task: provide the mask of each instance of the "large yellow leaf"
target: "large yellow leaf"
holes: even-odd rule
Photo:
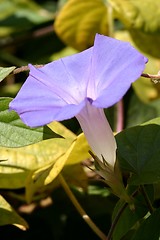
[[[128,28],[132,28],[141,30],[145,32],[146,32],[154,33],[160,31],[160,20],[159,22],[160,16],[160,1],[158,0],[153,0],[155,1],[149,0],[110,0],[109,2],[111,3],[119,18]]]
[[[149,0],[110,0],[111,3],[117,15],[117,16],[123,23],[129,31],[135,43],[138,47],[140,49],[148,54],[152,55],[153,57],[160,58],[160,20],[159,22],[160,16],[160,1],[158,0],[153,0],[155,1]]]
[[[70,131],[65,127],[61,124],[57,122],[54,122],[48,126],[59,134],[65,138],[56,138],[43,141],[39,143],[19,148],[6,148],[0,147],[0,158],[5,161],[0,162],[0,188],[17,188],[24,187],[26,178],[30,171],[34,171],[40,168],[48,166],[49,164],[53,164],[58,159],[66,153],[68,149],[75,140],[76,139],[76,135]]]
[[[18,215],[15,211],[5,199],[0,195],[0,226],[11,224],[15,225],[16,226],[23,230],[27,230],[25,229],[28,228],[28,225],[24,219]]]
[[[47,166],[40,168],[36,171],[32,172],[28,178],[26,184],[26,198],[28,202],[31,201],[33,195],[36,191],[37,190],[43,186],[49,184],[56,178],[63,168],[65,164],[68,165],[73,165],[82,161],[90,157],[89,152],[88,154],[89,146],[86,139],[85,138],[83,133],[81,133],[74,141],[65,153],[61,156],[53,163],[52,163]]]
[[[107,10],[106,6],[102,0],[69,0],[63,7],[60,11],[57,16],[54,24],[54,28],[56,32],[59,36],[66,44],[71,46],[79,50],[83,50],[93,45],[94,38],[96,33],[100,33],[106,35],[108,34],[107,14]]]

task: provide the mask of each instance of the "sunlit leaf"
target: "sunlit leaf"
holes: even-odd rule
[[[24,187],[26,178],[31,171],[35,171],[40,168],[45,167],[52,164],[64,154],[65,154],[68,149],[77,136],[70,131],[61,124],[57,122],[55,122],[48,126],[53,128],[58,134],[62,134],[63,138],[55,138],[44,141],[24,147],[18,148],[8,148],[0,147],[0,158],[7,161],[0,162],[0,188],[15,188]]]
[[[109,0],[112,5],[118,16],[122,21],[128,28],[140,29],[146,32],[152,32],[152,33],[160,30],[160,24],[159,20],[160,16],[160,2],[159,0],[155,0],[154,2],[151,0],[145,0],[147,1],[139,0]]]
[[[94,38],[96,33],[100,33],[106,35],[107,35],[108,31],[107,16],[107,8],[103,1],[101,0],[83,0],[79,1],[75,0],[69,0],[63,7],[60,11],[57,16],[54,24],[54,28],[59,37],[68,45],[73,47],[79,50],[83,50],[92,45],[93,45]]]
[[[159,159],[160,151],[159,145],[160,141],[160,118],[157,118],[135,127],[129,128],[116,135],[118,146],[118,154],[121,167],[125,170],[129,171],[133,173],[130,180],[130,183],[135,184],[148,184],[158,182],[160,181],[160,157]]]
[[[57,134],[50,130],[50,128],[46,126],[38,128],[32,128],[28,127],[20,120],[18,115],[13,111],[9,111],[8,108],[9,102],[13,99],[9,98],[7,98],[3,97],[5,98],[0,98],[0,146],[9,147],[19,147],[28,145],[36,143],[43,140],[53,138],[57,138],[61,136]]]
[[[12,66],[14,67],[0,67],[0,82],[12,72],[16,67]]]
[[[49,173],[45,180],[45,184],[48,184],[55,179],[62,169],[65,164],[73,164],[78,163],[90,157],[89,152],[88,154],[89,148],[89,146],[85,138],[83,133],[78,136],[64,155],[57,159],[55,163],[49,172]],[[83,145],[82,143],[83,141]]]
[[[18,215],[8,202],[0,195],[0,217],[1,215],[0,220],[0,226],[11,224],[12,224],[18,227],[22,230],[26,230],[28,227],[28,225],[24,219]]]
[[[147,1],[139,0],[112,0],[110,1],[113,7],[116,12],[118,18],[122,21],[125,26],[129,31],[135,43],[138,47],[138,48],[147,53],[155,57],[159,58],[160,44],[160,20],[159,22],[160,14],[160,1],[158,0],[153,1],[151,0],[145,0]]]
[[[32,173],[31,174],[28,179],[26,187],[26,197],[27,201],[30,201],[32,197],[34,192],[36,192],[36,190],[44,185],[50,184],[58,175],[61,171],[65,165],[65,164],[69,166],[69,165],[79,163],[83,160],[84,160],[90,157],[89,152],[88,154],[89,147],[83,133],[76,137],[76,138],[64,154],[58,157],[55,162],[44,166],[45,167],[40,168],[36,171]]]

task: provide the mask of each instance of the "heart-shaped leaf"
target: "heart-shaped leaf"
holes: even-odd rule
[[[159,159],[160,151],[159,145],[160,141],[160,118],[156,118],[139,126],[133,127],[125,130],[120,133],[116,136],[118,147],[118,155],[121,167],[125,170],[129,171],[133,173],[129,183],[136,184],[147,184],[156,182],[160,182],[160,157]]]

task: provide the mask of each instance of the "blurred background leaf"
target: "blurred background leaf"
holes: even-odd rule
[[[111,3],[116,13],[116,15],[124,25],[131,35],[134,42],[138,47],[140,49],[144,52],[151,55],[151,56],[159,58],[160,44],[160,24],[159,20],[160,16],[160,2],[159,0],[155,0],[154,2],[151,0],[145,0],[147,1],[139,0],[110,0]]]
[[[7,68],[0,67],[0,82],[12,72],[16,67],[12,66],[14,67],[5,67]]]
[[[86,0],[88,1],[83,0],[79,1],[75,0],[69,0],[60,10],[57,16],[54,24],[54,28],[59,37],[63,40],[65,44],[73,47],[78,50],[83,50],[93,45],[95,34],[98,33],[106,35],[108,34],[107,11],[107,7],[102,0]]]
[[[28,227],[28,225],[26,221],[21,217],[16,212],[6,200],[0,195],[0,216],[1,214],[0,222],[0,226],[5,225],[7,225],[12,224],[16,226],[22,230],[26,230]]]

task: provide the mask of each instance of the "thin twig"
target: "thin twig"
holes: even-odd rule
[[[13,70],[12,74],[17,74],[25,71],[29,71],[29,67],[27,66],[24,66],[17,68],[14,70]],[[39,64],[41,65],[34,65],[34,67],[39,68],[43,67],[45,65]]]
[[[151,79],[152,82],[156,84],[159,83],[160,83],[160,74],[154,75],[146,73],[142,73],[141,76],[142,77]],[[17,68],[14,70],[13,71],[11,74],[17,74],[21,72],[28,71],[29,71],[29,67],[27,66],[23,66],[18,68]],[[39,68],[43,67],[45,65],[43,64],[36,64],[38,65],[33,65],[34,67]]]
[[[83,219],[90,227],[101,240],[108,240],[107,236],[98,228],[88,215],[81,206],[72,192],[69,187],[65,180],[61,174],[59,174],[59,179],[62,186],[66,193],[77,210]]]
[[[159,83],[160,83],[160,73],[159,73],[156,75],[154,75],[146,73],[142,73],[141,76],[146,78],[150,78],[152,82],[156,84]]]
[[[144,198],[148,208],[151,214],[154,212],[154,209],[148,195],[145,189],[144,185],[140,185],[140,189],[142,194]]]

